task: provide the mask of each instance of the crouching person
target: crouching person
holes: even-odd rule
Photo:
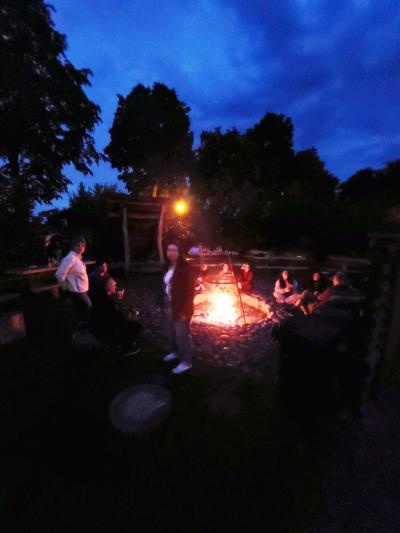
[[[142,328],[139,322],[125,319],[121,311],[115,298],[116,292],[116,281],[111,277],[107,276],[102,279],[91,293],[93,305],[89,326],[90,332],[100,341],[106,344],[119,348],[123,356],[135,355],[139,353],[140,349],[135,341],[138,334]]]
[[[163,309],[165,321],[166,333],[170,343],[171,353],[164,357],[164,361],[180,360],[180,363],[171,371],[177,375],[188,370],[192,367],[192,341],[190,329],[190,323],[194,310],[193,302],[195,290],[195,276],[190,265],[185,259],[182,252],[177,244],[172,243],[167,246],[163,280]]]

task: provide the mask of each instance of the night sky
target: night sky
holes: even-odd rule
[[[136,0],[50,0],[56,11],[53,16],[57,30],[67,35],[69,59],[78,67],[89,67],[93,72],[92,87],[87,93],[101,107],[103,123],[96,130],[97,149],[102,150],[108,142],[108,135],[117,103],[116,93],[126,95],[138,83],[150,85],[157,81],[176,89],[179,98],[191,107],[191,121],[197,145],[201,130],[221,126],[223,130],[234,127],[242,131],[259,121],[267,111],[284,114],[292,118],[295,131],[295,149],[299,150],[315,146],[328,169],[344,181],[357,170],[367,167],[381,167],[390,160],[400,158],[400,2],[380,0]],[[71,169],[67,173],[75,184],[81,181],[90,186],[97,182],[117,183],[116,172],[106,163],[94,169],[94,178],[84,178]],[[53,202],[54,206],[65,206],[65,200]]]

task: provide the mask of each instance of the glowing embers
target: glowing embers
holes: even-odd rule
[[[240,310],[238,309],[237,302],[238,297],[234,297],[231,291],[215,289],[208,294],[208,304],[207,308],[208,312],[208,321],[212,323],[225,324],[233,324],[237,322],[240,317]]]
[[[254,295],[241,294],[241,303],[237,291],[233,285],[224,288],[218,287],[213,287],[209,285],[205,291],[196,295],[194,300],[195,308],[193,319],[194,322],[222,326],[232,326],[248,324],[259,322],[271,318],[272,314],[267,304],[261,298]]]

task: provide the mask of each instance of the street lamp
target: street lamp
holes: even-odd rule
[[[187,203],[183,200],[179,200],[177,201],[176,201],[174,206],[175,210],[175,212],[179,215],[183,215],[188,211],[188,207]]]

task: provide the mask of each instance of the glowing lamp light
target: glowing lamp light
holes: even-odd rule
[[[181,200],[180,200],[175,203],[175,210],[178,215],[182,215],[186,213],[188,209],[187,203],[185,201]]]

